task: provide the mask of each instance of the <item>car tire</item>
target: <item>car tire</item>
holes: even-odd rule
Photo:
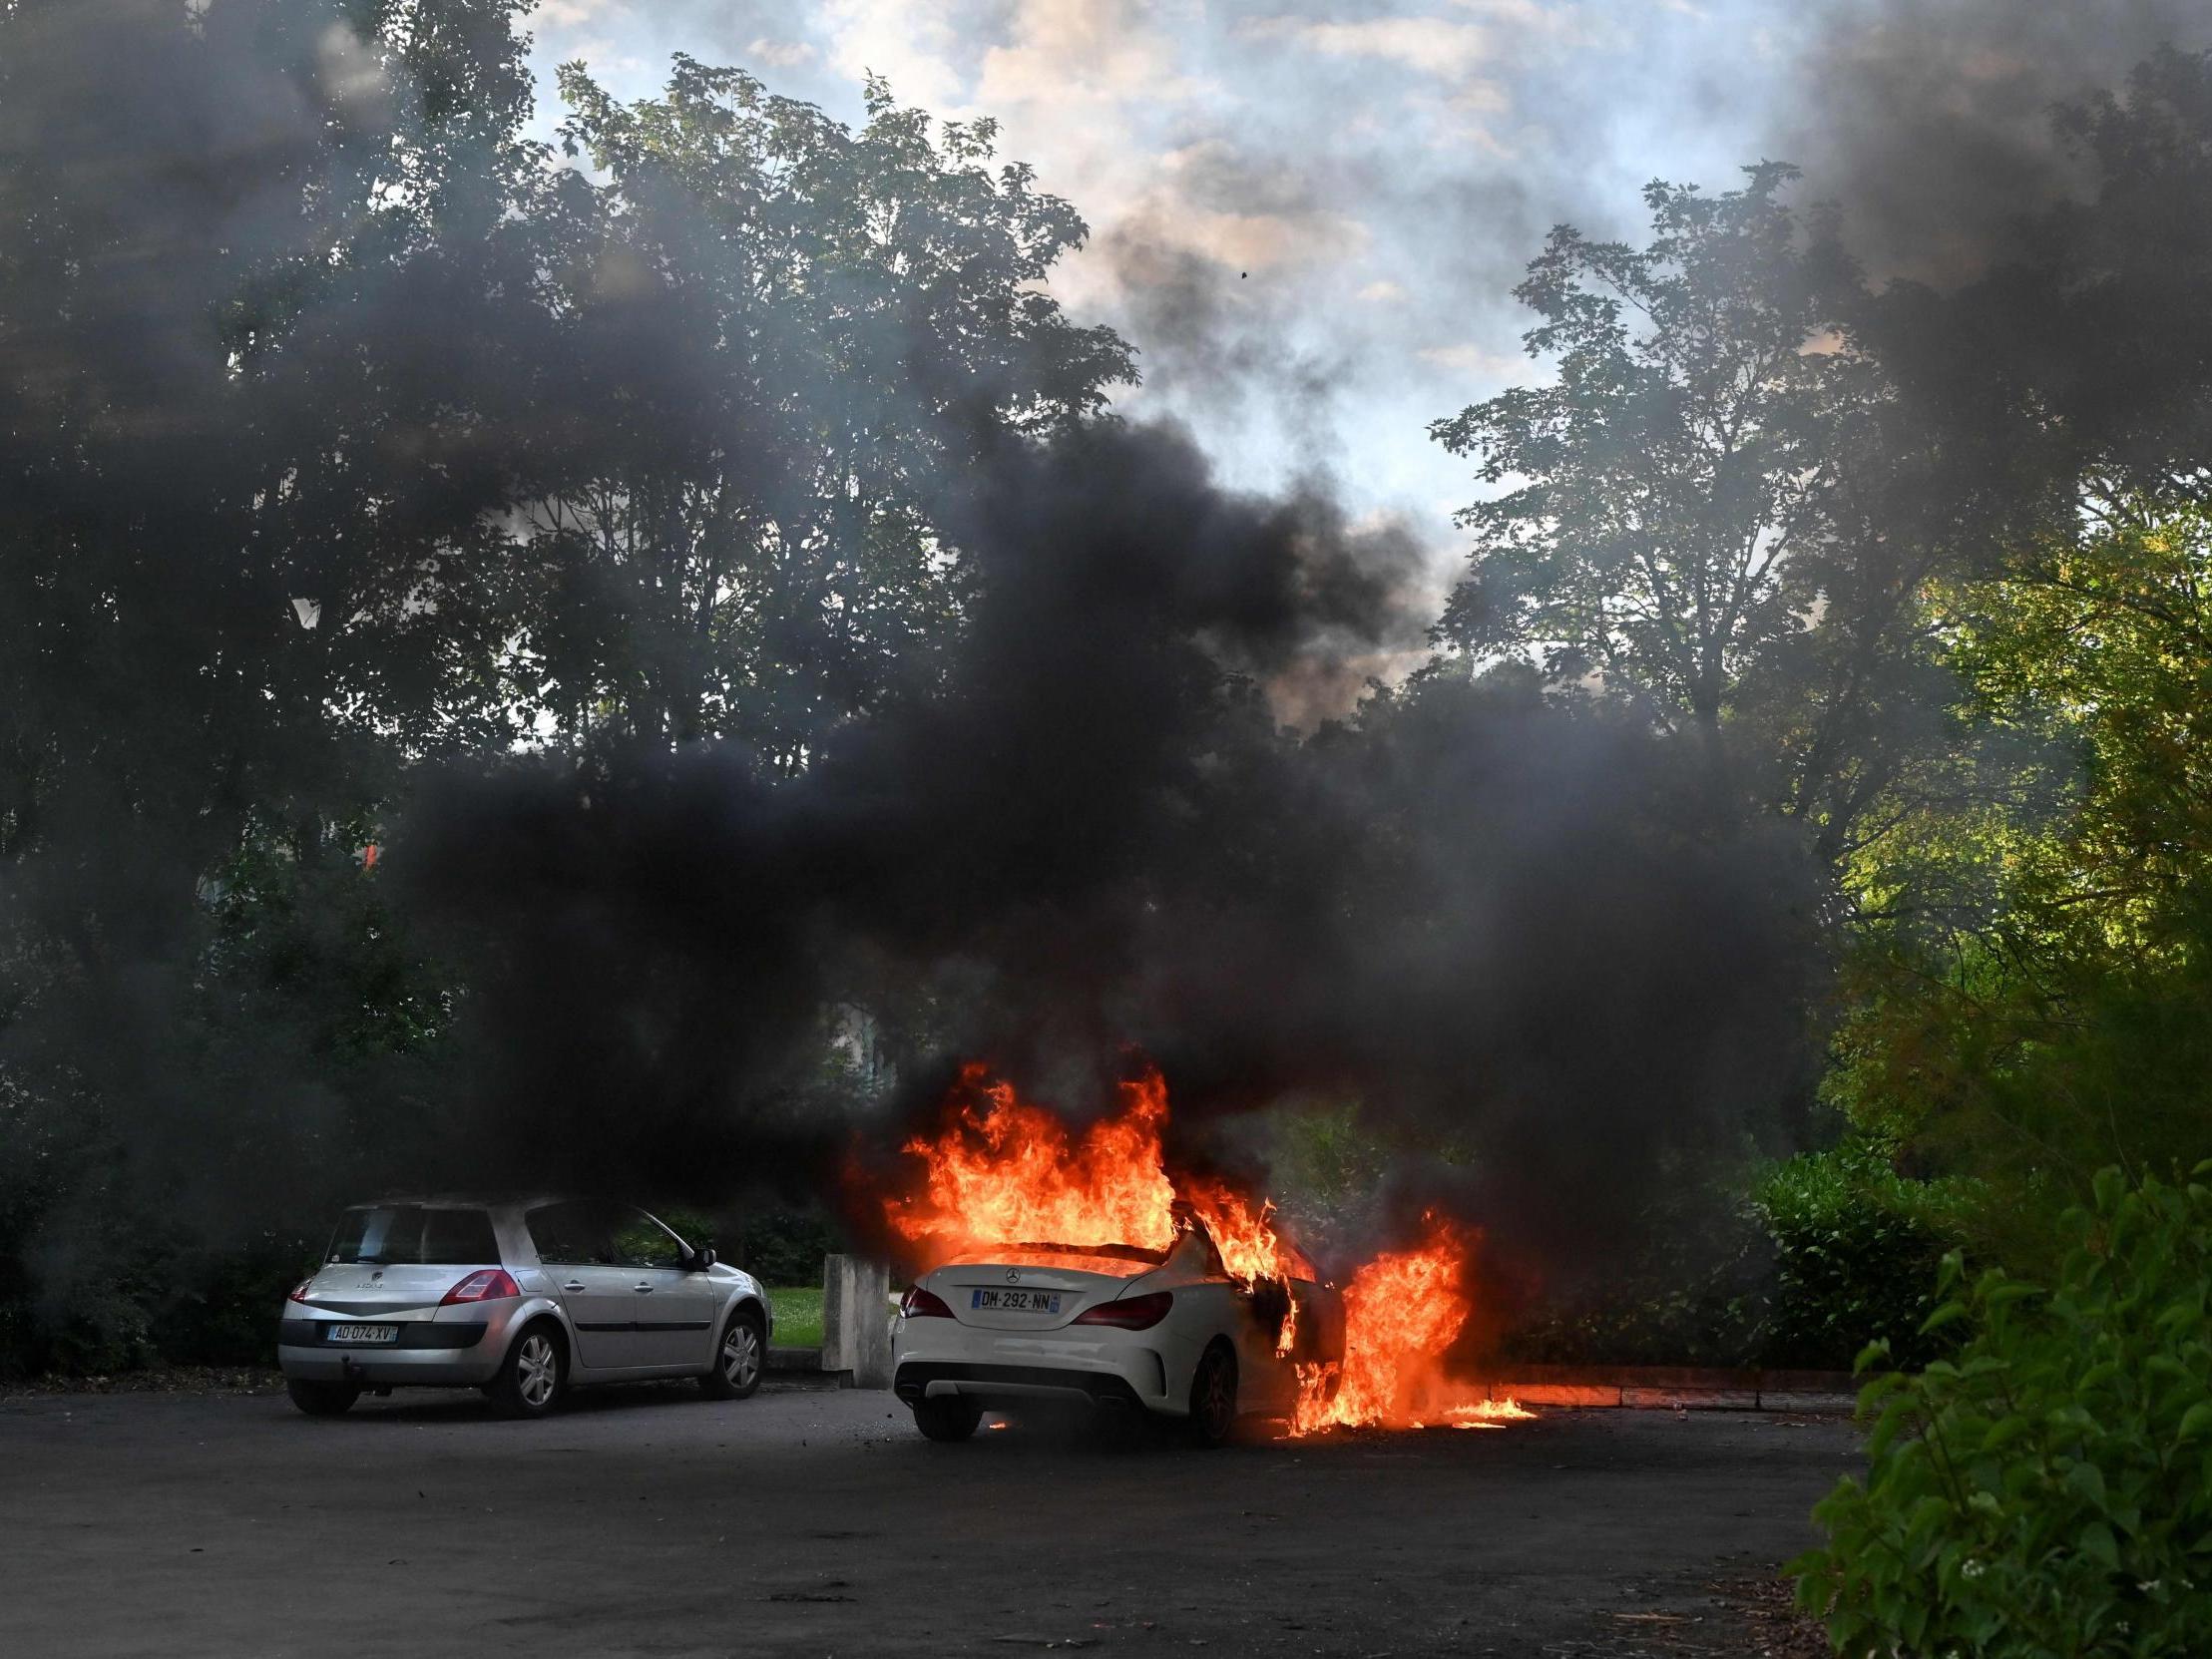
[[[727,1401],[747,1398],[758,1390],[765,1370],[766,1352],[764,1325],[757,1310],[741,1307],[730,1314],[717,1345],[713,1369],[700,1378],[702,1391],[708,1399]]]
[[[335,1417],[350,1411],[362,1390],[349,1384],[296,1379],[286,1379],[286,1390],[291,1402],[301,1413],[313,1417]]]
[[[956,1396],[916,1402],[913,1407],[915,1423],[921,1434],[932,1442],[951,1443],[963,1442],[973,1437],[979,1427],[982,1415],[981,1407],[973,1402]]]
[[[526,1326],[512,1343],[496,1377],[485,1392],[502,1415],[515,1419],[543,1417],[555,1409],[565,1392],[569,1364],[565,1338],[558,1324],[549,1319],[539,1319]]]
[[[1229,1439],[1236,1420],[1237,1369],[1234,1353],[1225,1341],[1217,1339],[1203,1354],[1193,1374],[1188,1423],[1192,1444],[1207,1449],[1219,1447]]]

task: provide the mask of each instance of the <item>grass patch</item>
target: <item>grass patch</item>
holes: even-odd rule
[[[816,1287],[770,1288],[767,1293],[772,1307],[774,1327],[772,1339],[777,1346],[819,1347],[823,1340],[823,1289]]]

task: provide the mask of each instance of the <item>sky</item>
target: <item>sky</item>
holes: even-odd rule
[[[2047,5],[2038,0],[541,0],[532,20],[545,131],[558,120],[551,69],[578,57],[620,98],[653,94],[673,51],[749,69],[776,90],[857,122],[863,76],[883,74],[900,100],[949,119],[996,118],[1003,158],[1024,161],[1089,218],[1093,237],[1055,276],[1052,288],[1079,320],[1109,322],[1138,347],[1145,383],[1115,400],[1123,412],[1181,419],[1232,483],[1262,489],[1321,481],[1359,517],[1396,519],[1432,553],[1440,584],[1465,550],[1450,513],[1479,494],[1472,468],[1428,439],[1428,423],[1545,372],[1521,347],[1530,318],[1510,292],[1554,222],[1632,238],[1643,223],[1639,191],[1651,179],[1729,189],[1740,167],[1767,157],[1809,164],[1804,199],[1831,194],[1845,156],[1879,156],[1892,195],[1876,205],[1907,236],[1936,237],[1959,218],[1957,202],[1911,200],[1918,121],[1971,125],[1980,149],[2012,147],[2028,174],[2042,167],[2043,110],[2082,76],[2116,77],[2178,14],[2166,0]],[[1892,120],[1892,101],[1910,94],[1912,121]]]

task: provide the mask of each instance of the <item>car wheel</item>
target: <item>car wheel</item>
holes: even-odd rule
[[[560,1400],[566,1384],[567,1358],[565,1343],[558,1327],[551,1320],[539,1320],[526,1327],[511,1347],[495,1380],[486,1392],[503,1415],[515,1418],[535,1418],[551,1412]]]
[[[1237,1372],[1233,1351],[1218,1339],[1201,1358],[1193,1377],[1188,1421],[1192,1440],[1201,1448],[1217,1448],[1228,1439],[1236,1418]]]
[[[286,1379],[287,1393],[292,1403],[300,1412],[313,1417],[333,1417],[344,1414],[354,1405],[361,1391],[349,1384]]]
[[[925,1437],[936,1442],[954,1443],[969,1440],[979,1428],[982,1414],[981,1407],[958,1396],[916,1402],[913,1407],[916,1426]]]
[[[758,1389],[764,1372],[765,1346],[762,1324],[758,1313],[748,1308],[734,1311],[725,1326],[716,1353],[714,1368],[701,1378],[702,1390],[709,1399],[732,1400],[747,1398]]]

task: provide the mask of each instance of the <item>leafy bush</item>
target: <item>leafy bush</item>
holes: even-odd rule
[[[1896,1364],[1921,1365],[1947,1352],[1950,1342],[1941,1332],[1923,1334],[1942,1257],[1961,1242],[1955,1209],[1964,1192],[1956,1183],[1925,1183],[1896,1173],[1885,1146],[1856,1139],[1826,1152],[1804,1154],[1778,1165],[1760,1184],[1753,1199],[1774,1249],[1774,1272],[1759,1342],[1761,1360],[1771,1366],[1844,1369],[1869,1342],[1887,1340]]]
[[[156,1301],[147,1340],[152,1351],[169,1364],[224,1366],[249,1364],[274,1365],[278,1317],[284,1294],[316,1265],[321,1236],[272,1231],[248,1242],[225,1248],[179,1252],[170,1271],[168,1293]]]
[[[1748,1180],[1740,1171],[1676,1183],[1647,1217],[1638,1251],[1589,1290],[1547,1284],[1537,1302],[1542,1317],[1507,1330],[1498,1351],[1505,1360],[1585,1364],[1689,1364],[1845,1370],[1869,1341],[1888,1337],[1904,1363],[1917,1363],[1949,1351],[1945,1334],[1921,1335],[1940,1260],[1963,1236],[1959,1216],[1972,1192],[1963,1182],[1922,1182],[1896,1172],[1882,1144],[1857,1139],[1836,1148],[1791,1158]]]
[[[2049,1293],[1991,1269],[1968,1287],[1960,1254],[1946,1256],[1928,1333],[1959,1324],[1971,1335],[1954,1360],[1876,1379],[1862,1394],[1862,1413],[1877,1414],[1867,1484],[1848,1478],[1814,1510],[1830,1542],[1793,1563],[1802,1607],[1825,1615],[1838,1652],[1853,1657],[1902,1653],[2028,1659],[2105,1655],[2142,1659],[2212,1653],[2212,1328],[2207,1322],[2212,1265],[2212,1162],[2181,1188],[2151,1180],[2132,1190],[2115,1169],[2095,1179],[2093,1207],[2066,1213],[2070,1247]],[[1861,1359],[1862,1370],[1884,1367],[1888,1351],[1875,1343]]]
[[[1678,1197],[1664,1214],[1649,1217],[1637,1250],[1600,1280],[1541,1282],[1531,1293],[1530,1313],[1506,1329],[1496,1349],[1500,1360],[1534,1364],[1749,1366],[1758,1363],[1770,1256],[1757,1216],[1739,1193],[1716,1190]]]
[[[837,1226],[820,1212],[790,1209],[762,1209],[746,1216],[741,1233],[743,1266],[764,1284],[775,1286],[819,1286],[822,1282],[825,1256],[847,1249]]]

